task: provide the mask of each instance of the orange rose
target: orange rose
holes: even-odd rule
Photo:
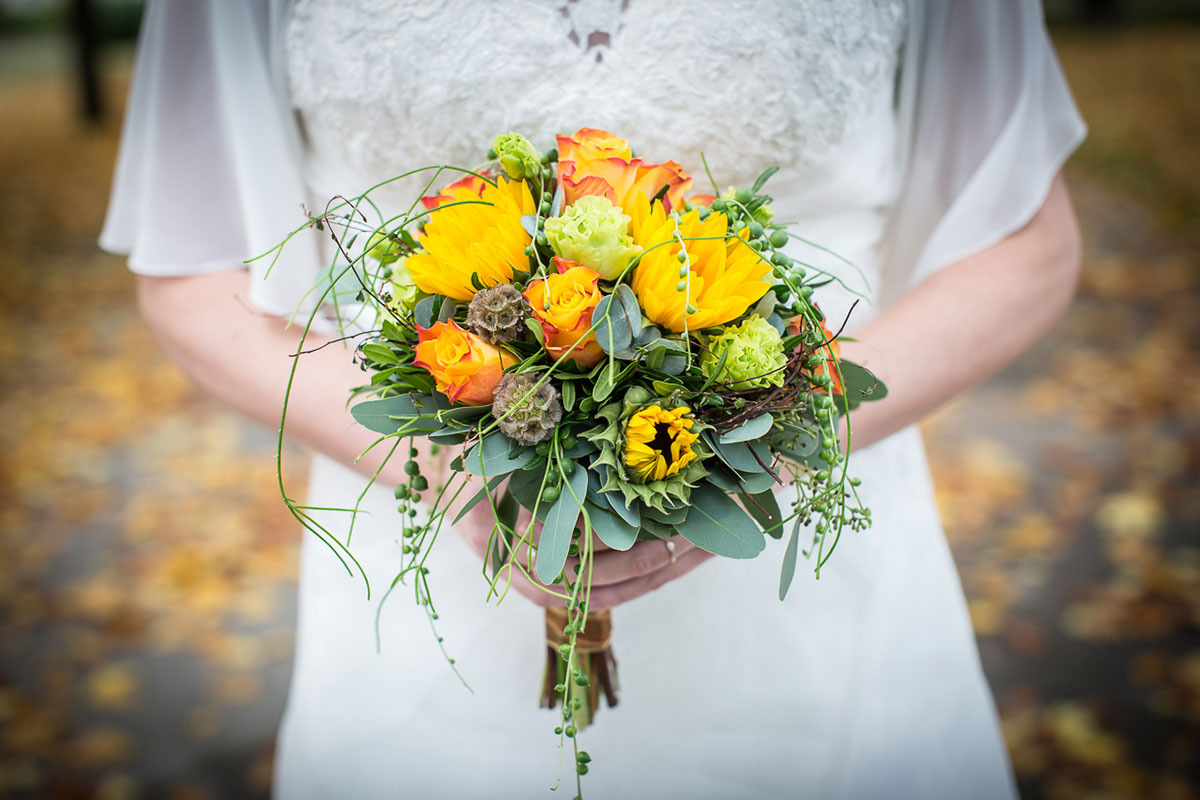
[[[452,320],[447,323],[437,322],[429,328],[418,327],[418,341],[414,363],[426,369],[434,377],[437,388],[451,400],[468,405],[487,405],[492,402],[494,390],[501,380],[503,369],[517,362],[516,358],[508,352],[495,347],[460,327]]]
[[[651,200],[667,187],[664,203],[668,210],[682,208],[683,194],[691,188],[692,179],[683,172],[679,164],[672,161],[655,165],[645,164],[640,158],[634,158],[627,142],[606,131],[584,128],[569,136],[557,136],[559,181],[562,186],[566,205],[585,195],[601,195],[630,214],[636,196],[642,194]]]
[[[550,355],[557,359],[578,343],[567,357],[584,366],[595,365],[605,356],[593,332],[587,333],[592,324],[592,312],[601,298],[598,287],[599,273],[567,259],[555,257],[553,261],[560,274],[550,276],[545,280],[531,283],[524,294],[542,327],[545,348]]]
[[[466,174],[463,178],[445,186],[435,195],[422,196],[421,203],[426,210],[430,210],[455,200],[456,191],[460,189],[468,189],[476,195],[481,195],[487,183],[481,178],[472,174]]]
[[[837,360],[840,359],[840,344],[822,320],[819,324],[823,336],[822,341],[829,343],[818,348],[817,353],[825,360],[815,368],[811,369],[812,377],[824,374],[830,377],[835,394],[844,394],[844,385],[836,365]],[[799,334],[812,324],[804,315],[798,315],[788,320],[788,333],[792,335]],[[826,390],[819,388],[815,390],[822,393]]]

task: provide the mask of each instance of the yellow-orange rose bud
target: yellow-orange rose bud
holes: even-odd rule
[[[665,189],[664,203],[669,210],[682,208],[684,194],[691,188],[692,180],[677,163],[670,161],[660,164],[646,164],[641,158],[634,158],[627,142],[606,131],[584,128],[570,136],[562,135],[557,136],[558,154],[558,174],[566,205],[570,206],[580,197],[594,195],[604,197],[630,214],[638,196],[652,199]]]
[[[592,312],[601,298],[598,286],[599,276],[597,272],[557,256],[553,261],[560,274],[551,274],[547,279],[531,283],[524,293],[530,304],[533,314],[541,324],[545,349],[556,360],[569,350],[568,358],[584,366],[595,365],[605,356],[593,333],[588,332],[592,324]]]
[[[437,388],[452,401],[470,405],[487,405],[492,402],[494,390],[501,380],[503,369],[518,362],[513,355],[488,343],[460,327],[452,320],[448,322],[438,322],[428,328],[418,327],[418,343],[415,349],[414,363],[426,369],[434,377]]]

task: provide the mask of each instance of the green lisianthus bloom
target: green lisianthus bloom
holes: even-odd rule
[[[492,147],[501,166],[512,181],[536,177],[541,169],[541,154],[525,136],[514,132],[497,135],[494,141]]]
[[[419,298],[420,293],[403,260],[393,263],[391,267],[386,290],[391,296],[388,306],[397,313],[403,316],[411,314]]]
[[[630,218],[604,196],[581,196],[560,216],[547,219],[543,230],[556,255],[578,263],[595,271],[605,280],[614,280],[642,250],[628,234]]]
[[[787,359],[780,334],[770,322],[760,316],[752,315],[739,324],[726,326],[708,342],[708,349],[701,354],[700,367],[706,377],[713,377],[724,353],[725,359],[715,380],[731,384],[734,389],[764,388],[770,386],[782,386]]]

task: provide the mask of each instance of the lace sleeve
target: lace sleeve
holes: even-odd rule
[[[938,269],[998,242],[1027,223],[1042,204],[1056,173],[1085,135],[1085,127],[1074,104],[1046,32],[1039,0],[997,3],[986,0],[914,3],[909,16],[909,33],[900,74],[899,107],[903,180],[885,240],[887,295],[893,298]]]
[[[240,267],[244,260],[269,250],[303,222],[304,185],[297,167],[295,127],[283,99],[277,54],[271,44],[284,7],[274,0],[253,2],[192,1],[151,3],[146,10],[107,217],[99,243],[107,250],[128,255],[130,268],[140,274],[167,276],[203,273]],[[266,259],[251,266],[250,299],[262,309],[281,315],[292,314],[315,279],[318,253],[312,235],[306,232],[289,244],[282,260],[269,271]]]

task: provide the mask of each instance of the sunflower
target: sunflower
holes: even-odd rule
[[[646,316],[652,321],[675,332],[711,327],[731,321],[744,313],[770,289],[771,265],[747,245],[745,229],[737,237],[725,238],[728,224],[724,213],[712,212],[702,221],[698,209],[685,213],[678,220],[679,234],[685,241],[690,270],[681,278],[680,247],[675,237],[676,223],[659,200],[651,203],[643,196],[636,202],[631,217],[630,232],[635,243],[645,250],[633,274],[631,285]],[[689,303],[694,310],[687,314]],[[678,287],[686,281],[684,289]]]
[[[476,291],[471,279],[474,273],[485,287],[510,282],[515,269],[528,267],[525,249],[532,241],[521,223],[521,216],[535,213],[535,204],[528,186],[524,181],[510,181],[499,177],[495,186],[485,186],[479,196],[469,187],[447,187],[455,201],[477,201],[439,208],[432,213],[419,242],[424,251],[409,257],[405,263],[416,286],[423,292],[444,295],[460,301],[470,301]]]
[[[709,474],[703,463],[711,455],[699,435],[711,427],[691,416],[690,409],[682,405],[677,396],[659,398],[644,387],[634,386],[627,390],[623,398],[606,404],[595,412],[599,425],[581,434],[600,449],[591,467],[601,482],[599,492],[619,492],[627,507],[634,508],[638,503],[662,512],[686,507],[692,489]]]
[[[695,459],[697,454],[691,448],[700,436],[690,431],[695,421],[689,417],[690,407],[679,407],[668,410],[656,405],[652,405],[632,415],[628,421],[625,432],[625,449],[624,458],[626,466],[646,481],[658,481],[675,475]]]

